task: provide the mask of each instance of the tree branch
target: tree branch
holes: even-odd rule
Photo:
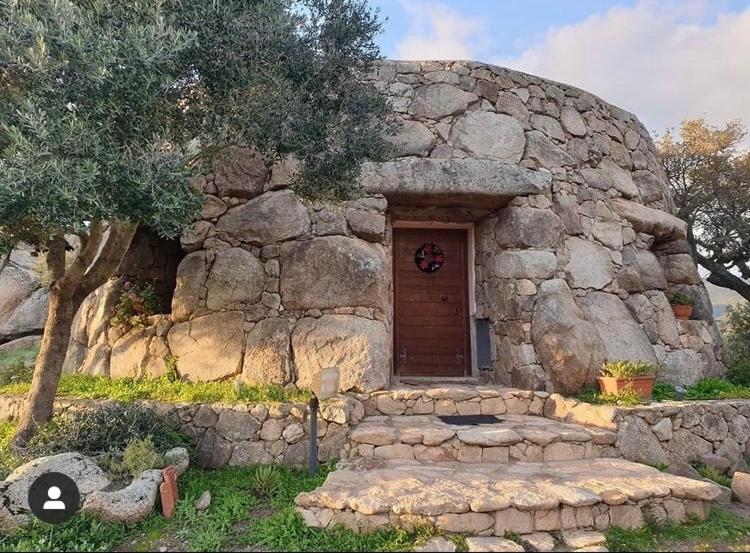
[[[82,241],[82,247],[73,263],[66,273],[65,280],[75,287],[79,283],[99,252],[104,233],[104,226],[101,220],[96,220],[91,223],[89,233],[85,241]]]
[[[711,273],[707,279],[707,281],[715,285],[733,290],[739,294],[745,299],[750,301],[750,284],[746,282],[741,278],[733,274],[724,267],[699,253],[696,253],[699,263]]]
[[[108,235],[101,248],[98,256],[84,276],[76,295],[81,301],[114,274],[128,249],[136,232],[137,224],[132,223],[112,222],[109,228]]]

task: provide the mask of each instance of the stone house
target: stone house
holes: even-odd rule
[[[605,359],[638,359],[662,364],[661,380],[683,384],[721,373],[720,341],[712,319],[711,306],[686,242],[686,224],[672,215],[673,205],[650,135],[635,116],[580,89],[511,70],[472,61],[384,61],[368,77],[389,100],[401,120],[396,141],[400,156],[390,162],[366,164],[360,177],[363,196],[338,205],[305,201],[289,187],[294,164],[282,162],[270,168],[240,148],[200,182],[207,194],[201,217],[176,247],[141,234],[124,266],[127,274],[158,279],[172,296],[170,312],[152,317],[147,327],[129,329],[110,325],[108,318],[118,292],[115,280],[88,297],[77,318],[65,370],[116,377],[163,374],[166,354],[176,357],[180,374],[189,380],[228,380],[308,386],[323,367],[340,367],[340,391],[371,391],[388,388],[394,381],[483,379],[520,388],[572,393],[593,382]],[[689,293],[697,302],[693,321],[676,321],[666,297],[673,290]]]

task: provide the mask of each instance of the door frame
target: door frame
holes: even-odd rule
[[[476,377],[478,371],[476,349],[475,321],[476,305],[475,292],[476,284],[475,261],[476,250],[475,243],[475,224],[471,222],[460,223],[425,220],[394,220],[391,224],[392,229],[453,229],[466,231],[466,247],[467,281],[466,292],[468,296],[468,331],[470,362],[469,367],[470,373],[463,377],[442,377],[441,380],[448,381]],[[392,278],[393,286],[391,302],[392,317],[391,350],[392,359],[391,372],[395,378],[401,378],[396,369],[397,365],[395,347],[396,334],[395,291],[395,265],[394,261],[395,247],[395,240],[391,236],[391,252]],[[431,377],[412,377],[406,376],[410,379],[428,379]]]

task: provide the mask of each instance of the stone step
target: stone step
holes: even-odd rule
[[[387,526],[409,529],[422,525],[434,526],[445,532],[477,536],[527,535],[532,533],[583,530],[605,530],[611,526],[634,528],[642,526],[649,515],[659,520],[685,521],[690,515],[706,518],[710,502],[721,493],[716,485],[664,473],[654,468],[619,459],[591,459],[584,463],[577,461],[563,461],[498,465],[451,462],[433,463],[414,460],[360,458],[341,461],[322,486],[313,491],[300,494],[296,499],[297,509],[307,524],[316,527],[331,527],[341,524],[353,530],[364,532]]]
[[[448,424],[435,415],[401,415],[391,416],[379,415],[367,417],[350,432],[351,451],[350,457],[369,457],[399,459],[415,459],[425,461],[449,461],[494,463],[578,460],[614,455],[613,447],[617,434],[600,428],[560,422],[542,417],[525,415],[498,415],[496,423],[475,425],[460,425]]]

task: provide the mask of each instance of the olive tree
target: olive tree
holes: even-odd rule
[[[6,251],[21,241],[44,251],[50,283],[48,317],[31,387],[14,441],[21,448],[38,426],[49,421],[75,314],[83,299],[115,273],[139,225],[166,237],[177,237],[191,222],[201,206],[201,191],[191,186],[189,176],[201,171],[217,153],[231,144],[254,149],[268,164],[291,155],[300,164],[296,185],[305,194],[339,199],[353,194],[358,169],[364,158],[381,159],[387,154],[388,108],[384,98],[358,79],[379,56],[374,40],[381,27],[377,15],[361,0],[12,0],[0,3],[0,227],[0,243]]]

